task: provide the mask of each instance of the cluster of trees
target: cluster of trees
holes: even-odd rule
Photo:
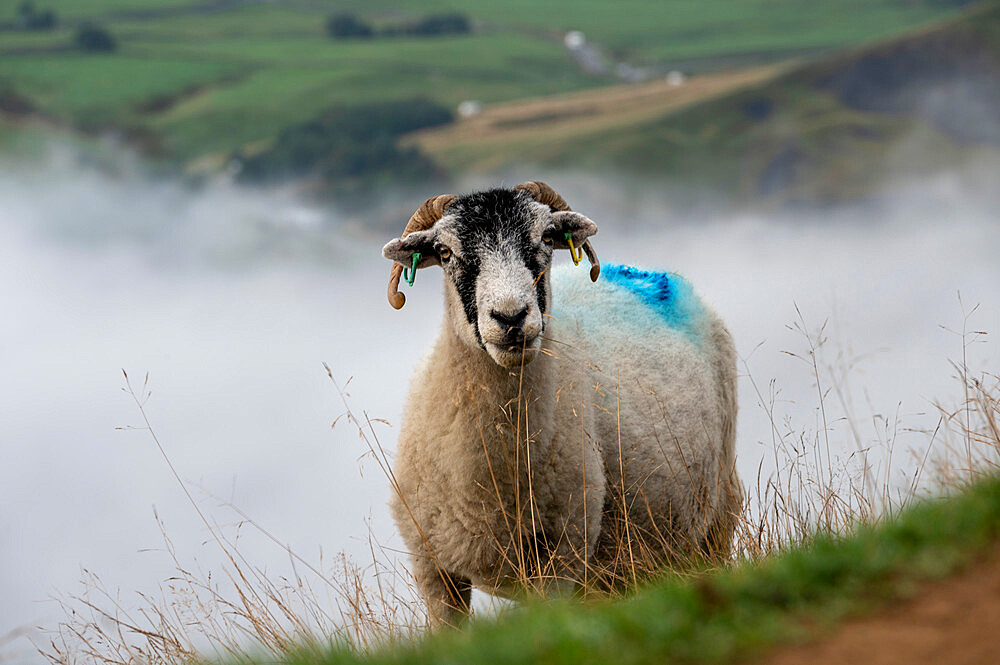
[[[116,50],[118,44],[108,30],[98,25],[90,23],[83,23],[76,30],[74,39],[76,46],[82,50],[92,52],[112,52]],[[26,0],[18,6],[14,24],[20,30],[52,30],[57,26],[58,22],[55,12],[50,9],[39,10],[33,0]]]
[[[331,109],[313,120],[284,130],[269,150],[247,157],[235,155],[241,166],[238,178],[245,182],[260,184],[305,177],[318,177],[337,193],[363,193],[379,183],[401,184],[423,182],[437,175],[439,170],[431,160],[414,148],[403,148],[396,142],[400,135],[419,129],[449,123],[453,118],[450,110],[425,100],[412,100]]]
[[[37,9],[34,2],[30,0],[26,0],[18,6],[15,20],[15,24],[19,29],[26,30],[50,30],[55,28],[57,24],[57,18],[55,12],[50,9],[41,10]]]
[[[330,36],[337,39],[409,36],[435,36],[451,34],[462,34],[471,32],[471,22],[465,15],[456,13],[427,15],[408,24],[389,26],[378,30],[352,13],[339,13],[331,16],[327,22],[327,31]]]
[[[75,39],[76,45],[82,50],[92,52],[102,52],[106,53],[115,51],[117,47],[117,43],[113,36],[104,28],[95,24],[86,23],[79,26],[76,32]]]
[[[327,22],[326,26],[328,34],[332,37],[340,39],[359,38],[370,38],[374,36],[375,32],[372,26],[359,19],[356,15],[349,13],[341,13],[330,16]]]

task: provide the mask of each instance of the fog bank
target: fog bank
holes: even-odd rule
[[[0,631],[50,620],[55,608],[42,602],[53,590],[75,591],[82,567],[93,571],[128,598],[134,589],[152,590],[172,573],[172,563],[159,549],[162,540],[151,509],[155,505],[176,547],[210,569],[217,555],[145,430],[116,429],[142,423],[135,406],[123,391],[122,368],[139,384],[150,373],[149,416],[179,471],[195,485],[234,502],[307,558],[343,550],[364,558],[369,525],[382,542],[394,543],[386,483],[350,427],[330,427],[343,408],[321,364],[326,361],[348,388],[354,408],[392,423],[377,430],[391,450],[412,366],[436,334],[441,318],[440,274],[422,270],[403,310],[394,312],[384,300],[389,264],[379,256],[386,232],[365,230],[366,212],[335,213],[286,193],[248,191],[220,182],[193,191],[177,183],[105,174],[58,157],[36,170],[0,164],[0,301],[4,309],[0,338],[0,583]],[[679,215],[656,194],[574,174],[546,173],[544,178],[601,227],[593,243],[603,263],[619,262],[680,271],[729,323],[742,358],[738,450],[740,472],[748,484],[770,463],[772,427],[745,372],[766,392],[773,378],[779,423],[787,416],[797,427],[819,429],[816,390],[809,366],[784,352],[803,353],[806,341],[790,326],[801,318],[810,331],[828,321],[825,357],[833,366],[852,365],[847,377],[853,402],[828,414],[838,454],[849,455],[858,445],[841,416],[851,410],[867,441],[879,439],[892,424],[899,450],[924,446],[935,419],[930,400],[959,401],[950,360],[962,357],[962,340],[940,326],[961,330],[964,312],[979,304],[969,329],[1000,331],[1000,229],[991,202],[969,192],[968,181],[949,175],[900,188],[877,206],[777,214]],[[285,570],[288,553],[248,533],[241,548],[263,568]],[[996,344],[972,345],[969,366],[998,370]],[[205,501],[219,522],[237,521],[232,512]]]

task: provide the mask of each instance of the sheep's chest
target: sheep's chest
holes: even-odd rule
[[[407,506],[397,497],[393,505],[401,530],[410,532],[410,548],[416,548],[417,542],[447,570],[469,578],[476,586],[490,588],[509,585],[532,574],[541,553],[536,551],[536,534],[542,531],[535,487],[526,477],[513,477],[514,457],[508,462],[501,451],[496,456],[455,454],[442,446],[421,456],[422,464],[402,463],[398,465],[400,489]],[[532,496],[536,499],[534,511],[530,510]]]
[[[528,559],[536,559],[535,553],[528,556],[534,545],[536,532],[541,531],[541,524],[532,523],[529,499],[528,483],[511,482],[488,472],[458,478],[448,473],[437,479],[440,487],[450,487],[451,500],[441,503],[435,511],[431,542],[436,551],[442,552],[445,566],[450,570],[470,578],[475,585],[489,587],[508,584],[531,573],[526,568]]]

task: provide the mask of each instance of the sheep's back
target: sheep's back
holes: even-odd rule
[[[554,303],[552,312],[556,329],[572,338],[582,351],[591,349],[600,355],[609,347],[624,343],[633,349],[657,353],[665,346],[689,346],[693,352],[711,353],[711,349],[706,347],[714,314],[704,306],[689,283],[677,273],[644,270],[624,265],[605,265],[597,283],[591,283],[586,270],[561,265],[553,270],[552,285]]]
[[[660,411],[661,419],[671,418],[675,434],[689,428],[703,432],[707,423],[721,418],[722,401],[719,394],[719,365],[734,363],[719,342],[718,329],[725,329],[715,312],[704,305],[684,278],[674,273],[648,271],[626,266],[606,265],[597,283],[591,283],[586,271],[563,267],[556,269],[551,277],[554,302],[551,336],[557,343],[552,349],[565,363],[584,364],[590,368],[588,382],[598,387],[594,403],[602,409],[635,411],[636,427],[651,419],[644,416],[649,409]]]
[[[604,266],[599,281],[591,284],[586,269],[561,266],[552,273],[553,318],[551,337],[558,343],[550,348],[566,362],[585,363],[592,368],[587,382],[591,396],[592,431],[602,448],[612,485],[620,483],[618,458],[624,456],[625,487],[646,486],[644,505],[678,523],[682,530],[699,539],[706,528],[702,510],[718,504],[717,480],[732,463],[730,424],[735,418],[735,404],[722,384],[736,378],[730,338],[718,316],[698,298],[690,284],[680,275],[617,265]]]

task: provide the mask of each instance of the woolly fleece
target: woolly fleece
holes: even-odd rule
[[[623,563],[623,515],[628,511],[628,545],[670,563],[678,553],[727,552],[742,495],[735,473],[736,355],[731,336],[715,312],[700,301],[687,282],[677,275],[607,265],[599,282],[591,283],[584,268],[564,265],[548,270],[553,304],[541,353],[520,371],[501,368],[483,351],[464,342],[454,330],[461,308],[445,282],[447,311],[438,340],[418,365],[411,387],[394,466],[399,493],[391,502],[394,517],[413,556],[413,572],[432,619],[455,625],[467,610],[472,586],[508,597],[520,593],[525,578],[558,578],[565,587],[582,581],[590,569],[618,569]]]

